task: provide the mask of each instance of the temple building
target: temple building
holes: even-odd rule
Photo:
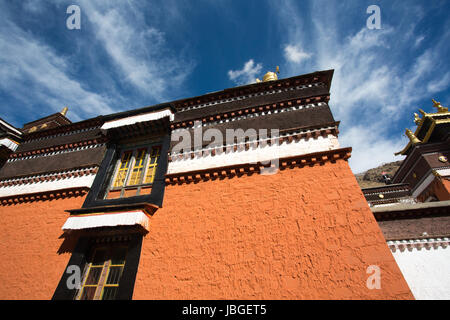
[[[414,121],[417,127],[414,133],[409,129],[405,131],[410,141],[403,150],[395,154],[406,156],[392,179],[392,183],[384,186],[363,189],[364,194],[392,252],[412,292],[416,299],[450,299],[450,161],[450,112],[437,101],[433,100],[434,112],[428,113],[420,109],[421,117],[415,112]]]
[[[326,70],[278,80],[277,72],[267,72],[261,81],[212,93],[75,122],[68,120],[68,109],[24,125],[19,129],[1,121],[5,161],[0,171],[0,255],[0,299],[414,299],[407,276],[398,258],[391,251],[383,233],[383,224],[372,211],[348,164],[352,148],[339,145],[339,122],[334,119],[329,106],[333,70]],[[391,186],[405,198],[419,188],[422,198],[441,197],[442,186],[448,187],[448,181],[428,188],[419,187],[422,172],[412,159],[396,176]],[[417,138],[424,143],[446,143],[437,121],[441,116],[424,115]],[[425,155],[426,145],[412,143],[403,151],[417,158]],[[410,178],[410,172],[416,172],[417,178]],[[421,133],[431,131],[425,138]]]

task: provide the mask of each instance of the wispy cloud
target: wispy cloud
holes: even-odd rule
[[[8,21],[3,21],[0,36],[0,67],[2,71],[0,75],[0,88],[24,103],[20,111],[44,116],[60,110],[67,104],[79,111],[69,114],[73,120],[80,120],[80,115],[89,116],[111,113],[115,110],[110,107],[110,101],[109,97],[101,95],[90,90],[77,80],[69,76],[71,66],[64,58],[57,55],[53,49],[35,39],[29,34]],[[19,115],[16,107],[2,106],[3,111],[12,116]],[[39,102],[45,105],[47,114],[41,114],[42,110],[32,110]]]
[[[291,45],[286,45],[284,49],[284,54],[285,58],[290,62],[297,63],[303,62],[301,61],[308,59],[312,56],[311,55],[302,50],[299,46]]]
[[[403,134],[405,126],[412,126],[412,112],[418,107],[413,105],[425,99],[431,99],[430,94],[439,92],[449,87],[450,75],[438,73],[446,57],[439,47],[448,35],[443,34],[440,43],[436,43],[428,49],[411,57],[411,43],[415,43],[414,32],[409,32],[418,21],[414,21],[415,14],[410,14],[412,18],[399,24],[396,20],[383,19],[382,30],[369,30],[365,25],[365,10],[361,11],[361,27],[355,28],[346,24],[348,19],[340,19],[340,13],[347,10],[347,6],[329,2],[315,1],[307,14],[313,27],[307,35],[303,32],[304,16],[300,17],[300,10],[292,0],[275,3],[275,11],[281,21],[294,21],[295,23],[282,25],[280,33],[288,35],[286,42],[290,44],[308,43],[308,53],[312,56],[301,64],[295,64],[290,56],[285,54],[286,64],[282,70],[291,75],[320,70],[335,69],[331,92],[330,106],[336,119],[341,120],[340,138],[341,145],[354,147],[350,164],[354,172],[360,172],[385,162],[399,160],[393,153],[400,150],[407,143]],[[398,34],[409,34],[409,38],[399,41]],[[406,55],[412,63],[405,64]],[[440,78],[435,78],[437,71]],[[286,5],[292,9],[285,10]],[[407,13],[402,14],[408,18]]]
[[[161,102],[170,98],[170,90],[180,85],[191,72],[194,64],[170,49],[166,42],[165,34],[155,26],[147,23],[142,11],[138,9],[135,1],[122,2],[113,4],[109,1],[82,1],[81,5],[84,13],[92,24],[95,36],[103,45],[104,49],[122,74],[125,80],[137,88],[147,96]]]
[[[251,59],[245,63],[242,69],[238,70],[229,70],[228,73],[229,79],[235,82],[236,84],[241,85],[247,84],[255,82],[256,78],[260,75],[262,69],[262,65],[261,63],[255,64],[254,60],[252,59]]]
[[[76,121],[99,115],[167,101],[179,96],[185,82],[195,66],[194,61],[186,57],[184,48],[179,46],[175,52],[167,42],[166,35],[160,28],[160,20],[153,19],[146,13],[147,5],[138,1],[114,2],[100,0],[96,2],[81,0],[77,3],[81,9],[81,30],[68,32],[64,19],[54,24],[42,24],[45,15],[59,13],[64,17],[67,9],[62,2],[52,1],[41,3],[27,0],[18,4],[11,5],[1,4],[0,9],[0,92],[4,99],[2,107],[2,116],[20,126],[25,122],[59,111],[65,106],[69,106],[69,119]],[[162,4],[152,14],[163,16],[163,11],[172,12],[164,16],[165,26],[173,24],[172,19],[181,19],[181,15],[175,14]],[[23,113],[19,114],[15,111],[17,103],[23,105]],[[23,18],[18,19],[16,8],[24,12]],[[39,30],[48,28],[50,34],[43,36]],[[5,100],[11,101],[13,105],[6,105]]]
[[[418,36],[415,41],[414,46],[416,47],[420,45],[420,43],[426,38],[422,35],[420,36]]]

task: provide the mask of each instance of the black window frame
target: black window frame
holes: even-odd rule
[[[67,272],[69,266],[78,266],[81,271],[81,281],[83,278],[83,272],[86,268],[93,246],[98,244],[94,242],[100,236],[93,236],[85,235],[80,236],[69,260],[62,276],[51,300],[74,300],[77,296],[79,289],[75,288],[71,289],[67,288],[67,281],[71,275],[71,274]],[[144,234],[141,232],[130,232],[122,235],[130,239],[126,242],[127,246],[126,261],[119,284],[119,288],[114,300],[131,300],[133,295],[142,247],[142,243]]]
[[[165,176],[168,166],[168,153],[170,145],[170,132],[162,136],[160,155],[156,169],[155,176],[150,194],[111,199],[104,199],[103,196],[109,186],[115,171],[117,161],[120,156],[123,149],[123,144],[116,142],[108,142],[106,152],[90,190],[83,204],[82,208],[90,208],[131,204],[142,203],[147,203],[162,207],[165,187]]]

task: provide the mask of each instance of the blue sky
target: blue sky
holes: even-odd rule
[[[432,97],[448,107],[450,103],[450,34],[450,1],[343,1],[321,0],[308,1],[220,0],[211,1],[199,0],[124,1],[92,0],[64,1],[0,0],[0,117],[20,128],[25,123],[61,110],[65,106],[69,106],[68,117],[73,121],[203,94],[249,83],[279,65],[281,78],[328,69],[335,69],[331,92],[330,106],[336,120],[340,120],[340,144],[354,148],[350,162],[353,171],[357,173],[385,162],[403,159],[392,155],[407,143],[404,131],[406,127],[414,130],[413,113],[419,108],[432,112]],[[67,6],[77,4],[81,10],[81,30],[69,30],[66,26]],[[374,4],[381,8],[381,29],[367,29],[367,6]]]

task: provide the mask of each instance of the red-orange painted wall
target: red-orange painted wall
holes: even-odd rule
[[[61,229],[68,216],[66,209],[80,208],[84,201],[84,196],[63,199],[40,201],[0,206],[0,289],[0,300],[27,299],[51,299],[69,260],[74,244],[72,239],[69,243],[62,238],[63,233]]]
[[[431,196],[433,196],[439,200],[437,201],[445,201],[450,200],[450,181],[444,178],[434,178],[434,179],[426,188],[416,199],[420,202],[424,202]]]
[[[443,178],[438,182],[440,182],[440,186],[438,187],[438,191],[436,191],[439,200],[442,201],[450,200],[450,180],[446,179],[447,178]]]
[[[414,299],[394,259],[346,161],[340,160],[335,163],[284,170],[275,175],[263,176],[258,174],[236,178],[170,186],[166,188],[163,208],[158,210],[151,218],[150,231],[144,239],[133,299]],[[381,269],[381,289],[369,290],[365,285],[369,276],[366,272],[368,265],[378,265]]]

